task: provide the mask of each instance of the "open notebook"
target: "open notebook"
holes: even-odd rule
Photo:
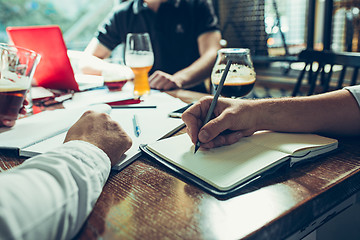
[[[211,149],[206,149],[200,148],[198,152],[194,155],[194,146],[187,134],[184,134],[159,141],[141,147],[144,151],[201,187],[216,195],[225,196],[242,186],[284,165],[292,166],[296,163],[309,159],[336,149],[338,146],[338,141],[334,139],[328,138],[313,134],[299,134],[281,133],[266,131],[260,131],[249,137],[243,138],[238,142],[232,145]]]

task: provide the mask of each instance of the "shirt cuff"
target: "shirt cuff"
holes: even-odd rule
[[[103,183],[105,183],[110,173],[111,167],[111,163],[109,158],[105,152],[96,146],[88,142],[80,140],[75,140],[64,143],[60,148],[64,149],[56,149],[58,150],[66,152],[71,154],[94,170],[98,171],[102,177]]]

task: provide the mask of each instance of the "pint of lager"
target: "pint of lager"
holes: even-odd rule
[[[154,62],[154,56],[149,35],[148,33],[129,33],[127,36],[125,55],[125,61],[126,65],[130,67],[133,71],[135,76],[134,79],[134,96],[140,96],[145,95],[150,93],[150,88],[148,80],[148,73],[152,67]]]

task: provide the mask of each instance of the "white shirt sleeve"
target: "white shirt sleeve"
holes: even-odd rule
[[[81,141],[71,141],[54,150],[27,160],[19,166],[5,172],[0,173],[0,239],[72,239],[80,229],[95,204],[110,173],[110,160],[104,152],[92,144]]]
[[[356,85],[356,86],[345,87],[344,89],[345,89],[352,93],[352,94],[356,100],[360,108],[360,85]]]

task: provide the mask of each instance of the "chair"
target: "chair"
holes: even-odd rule
[[[316,93],[325,92],[336,89],[341,89],[345,85],[356,85],[358,78],[358,72],[360,65],[360,53],[351,52],[335,53],[331,51],[322,51],[308,50],[308,49],[302,51],[299,55],[299,60],[305,62],[305,66],[300,73],[292,93],[292,96],[302,95],[306,95],[300,91],[307,87],[307,96]],[[303,79],[306,73],[308,74],[308,80],[306,84],[303,84]],[[342,68],[341,71],[335,71],[334,66]],[[352,69],[352,71],[348,70]]]

